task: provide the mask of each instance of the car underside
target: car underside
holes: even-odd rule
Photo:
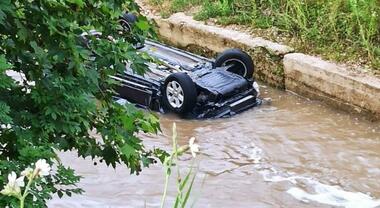
[[[173,112],[187,118],[218,118],[231,116],[255,106],[262,102],[258,97],[259,91],[257,83],[252,79],[253,67],[253,63],[250,57],[245,53],[237,49],[230,49],[218,56],[215,61],[175,48],[156,42],[147,40],[139,50],[146,53],[158,60],[148,64],[149,70],[143,75],[139,75],[135,73],[128,66],[124,74],[112,77],[122,83],[116,92],[118,92],[117,99],[123,99],[140,107],[162,112]]]

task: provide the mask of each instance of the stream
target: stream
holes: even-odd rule
[[[147,147],[160,147],[170,151],[172,124],[176,121],[180,144],[186,144],[190,137],[194,136],[201,149],[194,163],[198,170],[195,184],[190,201],[195,201],[194,207],[213,207],[222,208],[227,207],[326,207],[369,208],[380,207],[380,122],[368,122],[363,118],[337,110],[316,101],[311,101],[288,92],[279,91],[269,87],[261,86],[263,97],[272,97],[272,104],[256,107],[231,118],[212,120],[183,120],[173,115],[159,115],[163,132],[158,135],[141,135]],[[61,153],[63,163],[77,170],[77,174],[84,176],[79,184],[86,192],[82,195],[61,198],[55,197],[48,203],[49,207],[71,208],[94,207],[104,208],[145,207],[159,207],[164,185],[164,176],[162,166],[157,164],[145,169],[139,176],[131,175],[126,167],[118,166],[115,170],[102,164],[95,166],[90,159],[78,159],[74,152]],[[167,208],[173,203],[176,191],[175,181],[170,181]],[[188,154],[182,157],[180,166],[185,169],[192,164],[192,156]]]

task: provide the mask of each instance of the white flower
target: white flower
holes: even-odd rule
[[[29,180],[31,178],[33,173],[33,169],[29,167],[27,168],[23,171],[22,170],[21,175],[27,177]]]
[[[190,150],[193,157],[196,157],[196,153],[200,152],[199,151],[199,145],[195,143],[195,139],[193,136],[191,139],[190,137],[189,144]]]
[[[35,167],[34,174],[37,175],[37,173],[40,177],[49,175],[51,173],[49,173],[51,169],[50,165],[47,163],[45,159],[41,159],[36,162]]]
[[[21,187],[24,187],[25,185],[24,180],[24,176],[22,176],[18,178],[17,177],[16,173],[12,171],[9,175],[8,173],[8,182],[5,186],[3,190],[1,192],[2,194],[10,196],[13,195],[17,196],[20,195],[21,191]]]
[[[24,177],[23,176],[18,178],[17,177],[16,173],[12,171],[8,176],[8,184],[13,185],[11,186],[23,187],[25,186],[24,179]]]

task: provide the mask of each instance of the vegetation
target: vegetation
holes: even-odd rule
[[[176,166],[176,172],[177,190],[176,199],[174,203],[173,208],[179,208],[190,207],[185,205],[188,205],[188,200],[192,191],[196,175],[196,171],[194,174],[192,165],[189,171],[182,179],[179,164],[179,157],[183,155],[184,153],[189,151],[192,155],[194,159],[199,151],[199,145],[195,143],[195,137],[190,138],[188,145],[184,145],[179,147],[177,141],[177,136],[176,125],[174,122],[173,126],[173,130],[172,143],[173,141],[172,153],[166,157],[163,163],[165,172],[165,184],[160,207],[162,208],[165,207],[165,202],[167,195],[168,186],[170,177],[173,171],[173,166]]]
[[[19,200],[19,208],[25,208],[25,200],[28,195],[38,195],[38,193],[31,193],[30,189],[32,185],[35,185],[34,181],[35,181],[42,177],[49,175],[51,171],[51,167],[46,161],[45,159],[39,159],[36,163],[34,168],[28,167],[21,172],[21,176],[17,178],[17,174],[12,171],[8,176],[8,182],[0,193],[6,196],[13,197]],[[25,177],[27,182],[25,187]],[[24,187],[23,191],[20,190]]]
[[[200,0],[149,0],[155,7],[160,9],[161,13],[162,16],[166,17],[173,13],[183,11],[185,11],[191,8],[196,5],[199,5],[204,1]]]
[[[138,173],[158,158],[163,161],[167,154],[159,149],[146,150],[136,134],[141,131],[156,133],[159,129],[158,119],[153,115],[139,111],[131,106],[122,106],[113,101],[113,90],[119,85],[110,76],[124,71],[126,62],[130,63],[132,68],[142,74],[146,67],[145,63],[147,56],[143,53],[138,53],[133,46],[134,42],[151,33],[151,28],[144,18],[140,16],[133,33],[123,34],[117,21],[125,8],[131,11],[139,11],[133,0],[0,0],[0,182],[2,189],[0,196],[0,207],[19,207],[21,202],[27,207],[46,207],[46,202],[54,193],[60,196],[83,192],[74,185],[80,180],[73,170],[61,164],[57,152],[62,151],[77,151],[80,157],[99,158],[108,165],[115,167],[119,163],[127,165],[132,173]],[[42,161],[52,167],[52,172],[41,177],[30,177],[27,173],[33,166],[37,167],[36,161]],[[11,69],[23,79],[17,82],[6,73]],[[100,38],[90,35],[83,39],[82,34],[90,34],[91,29],[102,33]],[[20,177],[16,179],[16,173],[22,173]],[[23,189],[26,180],[29,184]]]
[[[238,24],[247,25],[252,28],[271,29],[276,28],[276,33],[272,37],[280,36],[296,38],[294,46],[299,50],[306,52],[312,52],[321,54],[330,59],[349,61],[356,64],[365,65],[369,65],[380,74],[380,1],[376,0],[338,0],[334,1],[326,0],[311,1],[303,0],[270,0],[266,1],[260,0],[207,0],[203,1],[189,0],[150,0],[152,4],[160,5],[171,5],[166,8],[161,6],[161,11],[167,12],[184,11],[195,5],[201,6],[200,10],[195,14],[195,19],[204,20],[211,18],[215,18],[219,24],[225,25],[230,24]]]

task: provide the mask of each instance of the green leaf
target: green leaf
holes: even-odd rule
[[[18,29],[17,34],[20,40],[24,41],[25,42],[27,40],[28,32],[25,26],[18,20],[16,20],[16,25]]]
[[[10,69],[12,66],[13,65],[8,64],[6,59],[5,59],[4,55],[0,55],[0,73],[2,73],[6,70]]]
[[[12,117],[9,116],[9,114],[11,110],[9,106],[5,103],[1,101],[0,102],[0,123],[3,124],[11,124],[12,122]]]
[[[128,144],[125,144],[121,149],[122,154],[123,154],[128,158],[135,157],[137,155],[136,150],[136,149]]]
[[[61,198],[63,197],[63,192],[59,190],[57,193],[60,199]]]
[[[186,186],[188,181],[190,177],[192,172],[192,167],[186,176],[185,179],[181,181],[179,189],[182,191],[185,187]]]
[[[154,158],[159,157],[163,158],[165,153],[146,149],[140,139],[136,137],[142,129],[154,132],[159,130],[158,120],[136,108],[120,106],[112,100],[118,83],[109,78],[125,71],[125,61],[131,62],[140,73],[144,73],[148,57],[139,53],[133,46],[136,40],[142,40],[150,33],[137,28],[133,33],[126,36],[120,33],[117,22],[123,10],[137,10],[132,0],[105,0],[99,1],[71,0],[21,1],[0,0],[0,124],[10,124],[0,130],[0,185],[5,185],[7,178],[3,176],[12,171],[18,174],[41,158],[46,159],[48,163],[60,165],[59,151],[76,151],[79,156],[97,158],[114,167],[122,162],[129,168],[132,174],[137,174],[154,162]],[[30,207],[46,207],[46,202],[54,193],[61,197],[82,191],[74,187],[79,180],[73,172],[59,167],[58,171],[34,183],[30,192],[38,198],[35,202],[31,196],[26,197],[25,203]],[[21,74],[27,80],[19,85],[5,73],[11,69]],[[17,200],[13,201],[9,198],[0,196],[0,207],[17,207]],[[81,36],[82,32],[94,30],[104,33],[103,37],[89,37],[86,42]],[[142,29],[150,28],[147,22],[138,23]],[[104,39],[109,35],[114,38],[115,42]],[[34,185],[43,188],[39,190],[33,190]],[[94,132],[96,128],[97,135],[100,139],[95,139]]]
[[[14,7],[13,6],[11,3],[11,0],[1,0],[0,3],[0,25],[4,25],[4,24],[5,16],[6,18],[8,12],[11,12]]]
[[[148,22],[147,21],[139,20],[136,24],[136,25],[140,30],[144,31],[148,31],[150,28],[150,26]]]
[[[69,2],[73,4],[75,4],[81,8],[85,5],[85,1],[84,3],[83,0],[66,0]]]
[[[107,165],[112,165],[115,169],[116,165],[116,162],[118,162],[118,157],[117,153],[114,148],[108,145],[103,149],[102,154],[102,155]]]
[[[193,187],[196,176],[196,174],[194,174],[190,183],[187,192],[186,190],[185,199],[184,197],[182,205],[182,206],[180,207],[185,208],[186,204],[188,200]]]

